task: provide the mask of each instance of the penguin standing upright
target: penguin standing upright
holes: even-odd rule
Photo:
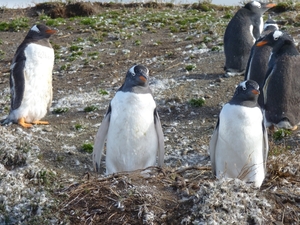
[[[46,114],[51,105],[52,99],[52,73],[54,62],[54,51],[49,41],[50,36],[57,31],[41,24],[39,24],[32,27],[27,34],[24,40],[17,49],[17,50],[12,61],[10,76],[11,102],[11,108],[8,117],[2,121],[2,124],[17,123],[24,127],[28,128],[32,127],[32,124],[48,124],[48,121],[40,121]]]
[[[263,88],[264,102],[264,115],[266,120],[266,124],[268,127],[274,125],[280,128],[295,130],[300,122],[300,108],[299,104],[300,100],[300,81],[299,77],[300,65],[300,55],[292,38],[288,34],[281,31],[274,31],[266,36],[255,45],[261,47],[268,45],[272,47],[272,50],[268,65],[268,68]]]
[[[106,139],[106,173],[109,174],[124,171],[131,171],[144,168],[155,165],[158,154],[158,165],[163,167],[164,159],[164,140],[163,133],[159,117],[156,109],[156,105],[149,86],[149,69],[141,65],[135,65],[127,71],[125,81],[111,101],[107,112],[101,124],[95,139],[93,155],[93,164],[96,171],[100,170],[100,163],[105,141]]]
[[[248,80],[240,83],[236,89],[235,93],[229,103],[225,104],[220,113],[218,122],[209,144],[209,150],[213,172],[219,178],[223,177],[234,178],[238,178],[247,182],[254,183],[255,187],[260,187],[265,177],[266,169],[266,163],[268,151],[268,138],[266,129],[264,124],[262,111],[257,103],[259,92],[259,85],[254,81]]]
[[[270,8],[275,6],[277,4],[267,3],[263,3],[256,1],[251,1],[241,8],[237,12],[233,17],[226,28],[224,36],[224,42],[225,64],[224,71],[225,69],[225,76],[231,76],[240,75],[244,74],[247,64],[251,48],[255,42],[259,37],[263,29],[263,23],[262,14]]]
[[[253,80],[257,82],[260,88],[260,94],[258,98],[258,103],[262,109],[263,107],[263,86],[266,74],[268,67],[268,63],[272,48],[270,46],[266,45],[262,47],[257,47],[255,43],[251,49],[251,51],[247,66],[245,73],[245,80]],[[270,18],[265,22],[263,33],[262,31],[260,38],[255,42],[261,41],[261,37],[262,38],[271,32],[276,31],[274,30],[279,30],[278,26],[275,21]]]

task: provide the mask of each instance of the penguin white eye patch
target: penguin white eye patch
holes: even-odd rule
[[[40,33],[40,31],[36,25],[35,25],[30,29],[33,31]]]
[[[246,84],[247,81],[243,81],[245,82],[240,83],[240,85],[244,91],[245,90],[247,89]]]
[[[261,4],[259,2],[255,1],[253,1],[252,5],[257,7],[260,8],[261,8]]]
[[[134,66],[132,67],[131,67],[129,71],[132,75],[133,76],[135,76],[136,75],[134,71],[135,66]]]

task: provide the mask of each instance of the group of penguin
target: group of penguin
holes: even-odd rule
[[[221,110],[217,124],[210,141],[208,151],[210,156],[213,173],[219,178],[224,177],[237,178],[253,184],[257,187],[261,186],[266,174],[266,161],[268,153],[268,139],[266,126],[274,125],[285,128],[294,129],[299,121],[298,111],[300,99],[299,82],[297,78],[299,55],[292,38],[287,34],[278,30],[278,26],[269,18],[262,33],[262,15],[269,8],[275,5],[251,1],[238,11],[229,23],[224,34],[225,71],[228,76],[245,74],[245,80],[238,85],[232,98]],[[124,82],[110,102],[108,109],[96,135],[92,157],[94,169],[100,172],[100,163],[104,147],[106,142],[106,170],[107,174],[146,168],[157,164],[162,167],[164,163],[164,135],[154,99],[149,84],[149,69],[142,65],[135,65],[128,70]],[[54,51],[49,41],[50,36],[57,31],[41,24],[32,27],[18,48],[12,61],[10,77],[11,101],[11,108],[8,117],[1,121],[2,125],[13,123],[17,123],[26,128],[30,128],[34,124],[48,124],[48,121],[41,121],[51,106],[52,98],[52,73],[54,62]]]

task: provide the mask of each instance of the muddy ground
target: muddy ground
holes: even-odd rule
[[[299,224],[300,211],[299,130],[283,133],[275,137],[273,132],[269,132],[270,152],[268,163],[268,175],[260,191],[237,180],[215,180],[211,173],[207,147],[221,108],[232,96],[236,85],[243,80],[242,76],[227,78],[223,77],[224,55],[222,48],[224,28],[237,8],[197,4],[175,6],[171,4],[161,5],[155,3],[121,5],[120,4],[40,4],[33,8],[19,9],[2,8],[0,14],[0,56],[0,115],[2,119],[8,114],[10,105],[9,92],[9,66],[14,53],[33,23],[45,23],[59,32],[51,38],[56,57],[53,73],[53,104],[46,118],[51,124],[46,126],[35,126],[31,129],[25,129],[15,124],[0,128],[0,224],[235,224]],[[100,175],[93,172],[90,148],[110,100],[121,85],[128,69],[135,64],[143,64],[149,68],[152,88],[165,135],[165,167],[161,169],[154,167],[142,173],[120,174],[104,176],[105,167],[104,156]],[[299,33],[297,15],[299,11],[295,10],[274,14],[274,19],[279,21],[282,29],[291,33],[297,42]],[[205,99],[204,106],[196,107],[190,100]],[[199,15],[199,21],[191,19],[191,14]],[[189,20],[185,26],[185,16]]]

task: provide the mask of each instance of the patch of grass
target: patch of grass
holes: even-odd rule
[[[29,19],[25,17],[22,17],[14,19],[9,22],[0,22],[0,31],[18,31],[22,28],[29,28]]]
[[[134,45],[139,46],[141,45],[141,41],[140,40],[136,40],[134,43]]]
[[[98,93],[101,95],[108,95],[109,94],[106,90],[102,89],[99,89]]]
[[[84,49],[82,47],[75,45],[71,45],[73,46],[70,46],[69,50],[73,52],[74,51],[78,51]]]
[[[284,139],[282,138],[286,137],[290,136],[292,132],[289,130],[284,129],[280,129],[276,131],[273,133],[273,136],[274,140],[278,141]]]
[[[83,129],[83,125],[79,124],[75,124],[74,128],[75,126],[75,130],[82,130]]]
[[[66,24],[66,20],[62,18],[51,19],[51,18],[49,19],[44,23],[48,26],[57,26]]]
[[[195,69],[197,67],[195,65],[191,64],[188,65],[184,68],[188,71],[191,71]]]
[[[65,71],[69,69],[71,65],[68,63],[65,64],[60,67],[60,71],[61,70]]]
[[[66,107],[62,108],[59,108],[53,109],[53,113],[56,114],[61,114],[66,112],[70,109]]]
[[[95,106],[93,104],[92,106],[88,106],[84,108],[84,111],[87,112],[91,112],[99,109]]]
[[[205,99],[203,98],[199,98],[197,99],[193,98],[189,101],[190,105],[191,105],[195,107],[202,107],[205,103]]]
[[[82,149],[83,151],[91,154],[93,151],[93,144],[89,143],[85,143],[82,145]]]

